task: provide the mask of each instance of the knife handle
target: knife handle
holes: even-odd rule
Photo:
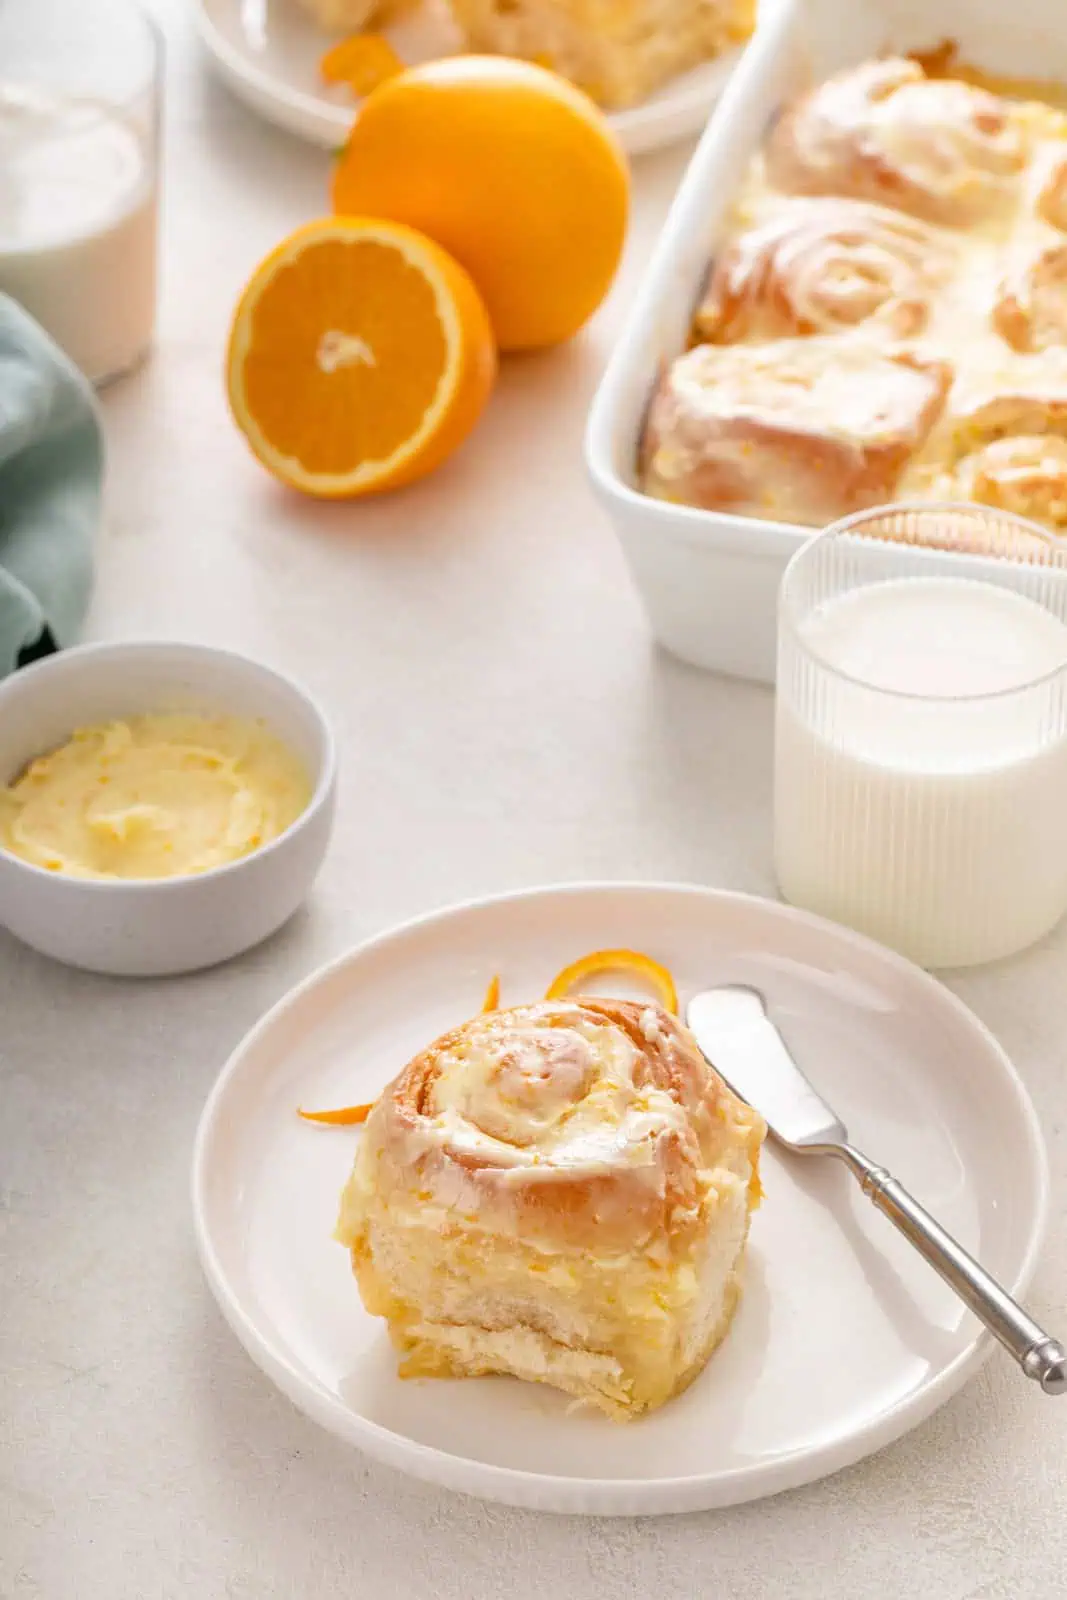
[[[850,1145],[827,1147],[845,1161],[870,1199],[915,1248],[1011,1354],[1027,1376],[1037,1381],[1047,1395],[1067,1394],[1067,1352],[1060,1342],[1050,1337],[995,1280],[884,1167],[878,1166]]]

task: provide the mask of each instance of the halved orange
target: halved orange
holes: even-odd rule
[[[431,471],[458,447],[474,427],[489,397],[496,371],[495,347],[486,307],[468,274],[437,244],[406,225],[359,217],[330,217],[304,225],[277,247],[256,269],[239,302],[231,328],[227,364],[229,398],[234,417],[260,462],[287,484],[314,495],[337,498],[367,494],[408,483]]]

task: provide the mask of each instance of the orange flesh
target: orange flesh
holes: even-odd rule
[[[275,450],[295,458],[308,473],[325,475],[350,473],[355,462],[383,460],[416,431],[434,399],[447,361],[447,343],[430,283],[395,249],[368,238],[348,241],[326,240],[280,269],[263,290],[252,316],[252,341],[242,369],[246,405]],[[328,342],[331,332],[362,342],[370,359],[333,356]]]

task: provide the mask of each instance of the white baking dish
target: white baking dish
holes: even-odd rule
[[[956,40],[966,62],[1000,74],[1067,80],[1067,0],[891,0],[765,0],[759,27],[705,132],[679,190],[633,309],[593,402],[586,442],[587,462],[596,491],[612,517],[658,639],[665,648],[700,667],[769,682],[774,671],[776,590],[784,566],[812,529],[661,503],[638,492],[635,460],[645,411],[660,367],[683,349],[693,313],[738,180],[784,100],[804,86],[874,54],[930,48],[946,38]]]

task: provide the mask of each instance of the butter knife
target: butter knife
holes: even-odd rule
[[[1051,1396],[1067,1393],[1067,1352],[1062,1344],[1048,1335],[967,1251],[927,1212],[885,1168],[876,1164],[850,1143],[846,1126],[804,1076],[767,1011],[761,993],[746,986],[726,986],[696,994],[687,1007],[687,1022],[704,1056],[737,1094],[761,1113],[775,1139],[792,1153],[835,1157],[848,1168],[872,1202],[907,1239],[1016,1360],[1023,1372]]]

